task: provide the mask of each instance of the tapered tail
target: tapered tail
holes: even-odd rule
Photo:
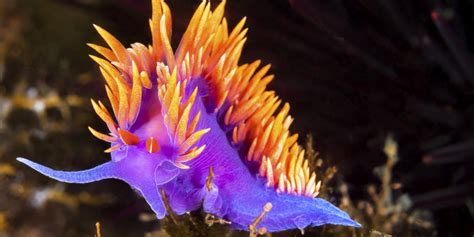
[[[28,166],[42,174],[51,178],[62,182],[71,183],[89,183],[105,179],[118,178],[115,174],[116,172],[116,167],[113,161],[108,162],[90,169],[79,171],[61,171],[55,170],[31,161],[27,159],[18,157],[17,160],[22,163]]]

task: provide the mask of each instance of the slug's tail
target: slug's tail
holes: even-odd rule
[[[242,195],[234,196],[230,202],[226,203],[226,213],[220,213],[222,217],[232,222],[234,228],[245,230],[249,230],[249,225],[253,224],[257,228],[265,227],[268,232],[276,232],[291,229],[303,229],[310,226],[319,226],[328,224],[337,225],[341,225],[358,228],[362,226],[355,221],[346,213],[332,204],[320,198],[313,198],[284,193],[279,193],[262,185],[256,185],[252,188],[251,185],[243,186],[241,185],[237,191]],[[230,189],[223,187],[222,194],[225,195],[236,191],[234,187]],[[256,223],[257,217],[264,214],[264,217]],[[265,207],[270,204],[270,209],[265,210]],[[223,196],[226,201],[231,198]]]
[[[112,161],[103,164],[90,169],[79,171],[62,171],[54,170],[48,167],[39,164],[24,158],[19,157],[17,160],[42,174],[51,178],[62,182],[71,183],[88,183],[105,179],[116,178],[115,171],[115,166]]]

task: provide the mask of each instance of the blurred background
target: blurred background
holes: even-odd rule
[[[300,133],[300,143],[305,144],[324,183],[322,197],[340,206],[365,226],[360,230],[327,226],[306,230],[306,236],[470,236],[474,235],[474,60],[474,1],[408,0],[259,0],[228,0],[226,14],[231,26],[247,15],[248,38],[241,62],[245,63],[257,59],[272,64],[271,72],[277,77],[269,86],[292,105],[293,131]],[[107,145],[88,134],[87,125],[106,130],[90,106],[89,98],[104,99],[103,80],[88,54],[95,53],[85,45],[90,42],[104,45],[91,24],[98,24],[111,32],[125,45],[135,42],[150,43],[148,23],[151,11],[149,0],[0,0],[0,236],[95,236],[95,222],[101,221],[102,236],[247,236],[244,232],[233,232],[220,225],[207,226],[200,211],[179,218],[178,223],[168,219],[157,223],[145,202],[124,183],[109,180],[85,185],[61,184],[38,174],[14,161],[17,156],[23,156],[55,168],[77,170],[92,167],[110,158],[102,152]],[[173,14],[173,41],[176,46],[192,14],[199,2],[195,0],[168,0]],[[299,236],[301,231],[290,231],[271,236]]]

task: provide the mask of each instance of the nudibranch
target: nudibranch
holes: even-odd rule
[[[110,143],[110,148],[104,151],[111,154],[111,160],[94,168],[81,171],[57,171],[23,158],[17,160],[49,177],[66,183],[87,183],[107,179],[118,179],[124,181],[141,194],[155,213],[159,220],[167,214],[162,194],[166,195],[170,209],[178,215],[201,208],[206,212],[229,221],[233,228],[247,230],[254,228],[256,224],[270,232],[328,224],[361,227],[349,215],[323,199],[316,198],[321,185],[305,157],[305,152],[297,143],[298,135],[288,132],[293,119],[288,113],[290,106],[265,87],[273,80],[273,75],[267,75],[270,65],[260,67],[260,61],[239,65],[239,60],[246,38],[245,17],[230,32],[224,14],[225,0],[212,11],[208,0],[203,1],[194,13],[177,49],[173,51],[170,41],[172,20],[169,6],[162,0],[153,0],[150,24],[152,39],[152,44],[148,46],[138,43],[131,44],[131,48],[125,48],[115,37],[99,26],[94,26],[110,48],[90,44],[103,58],[90,56],[98,65],[106,83],[105,88],[112,114],[102,102],[91,100],[95,111],[108,127],[109,132],[105,134],[89,128],[90,132],[97,138]],[[263,218],[259,216],[264,206],[267,213]]]

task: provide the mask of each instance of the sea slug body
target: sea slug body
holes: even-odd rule
[[[258,227],[264,227],[270,232],[330,224],[360,227],[347,214],[323,199],[317,198],[320,185],[304,157],[304,151],[297,143],[297,134],[291,134],[288,129],[294,118],[288,115],[289,105],[283,104],[273,91],[265,90],[274,76],[267,75],[270,66],[260,67],[260,61],[239,65],[238,61],[246,39],[245,18],[229,32],[224,13],[225,0],[212,11],[209,2],[203,1],[196,10],[176,51],[170,45],[172,19],[170,10],[163,0],[152,0],[153,11],[150,26],[152,34],[152,44],[148,46],[138,43],[132,44],[130,48],[125,48],[116,38],[100,27],[94,26],[110,48],[90,44],[103,58],[91,56],[97,63],[106,82],[105,88],[113,113],[101,102],[92,101],[93,108],[108,127],[109,132],[105,134],[89,128],[94,136],[111,144],[106,151],[111,154],[111,160],[92,169],[74,172],[56,171],[23,158],[18,160],[43,174],[59,181],[71,183],[87,183],[107,179],[117,179],[125,181],[142,195],[160,220],[167,214],[162,195],[166,194],[171,208],[177,215],[201,208],[206,212],[230,221],[233,228],[247,230],[269,202],[272,207],[258,223]]]

